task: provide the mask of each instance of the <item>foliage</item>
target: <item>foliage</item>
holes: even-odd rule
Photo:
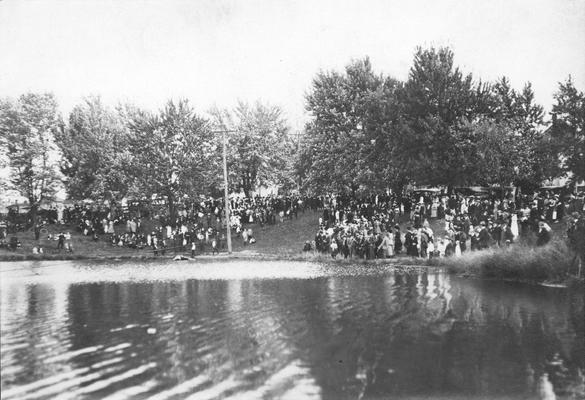
[[[315,118],[307,125],[303,148],[299,155],[298,167],[302,166],[305,187],[317,191],[332,189],[354,191],[360,188],[372,188],[384,186],[383,182],[395,172],[389,155],[392,151],[392,142],[388,139],[391,134],[391,125],[397,114],[395,98],[398,85],[397,80],[374,73],[369,58],[352,61],[346,68],[344,74],[333,72],[320,72],[313,81],[312,90],[307,96],[307,109]]]
[[[284,188],[292,188],[295,183],[292,170],[292,154],[295,150],[296,145],[289,134],[289,130],[280,108],[276,106],[266,105],[259,102],[253,105],[241,101],[233,111],[216,109],[211,111],[216,125],[227,130],[228,146],[228,167],[230,172],[231,188],[244,191],[247,196],[259,186],[274,184]]]
[[[306,96],[306,109],[312,116],[301,135],[292,136],[280,107],[240,102],[233,110],[212,110],[214,126],[227,130],[230,189],[242,190],[248,195],[261,185],[276,185],[284,191],[299,189],[315,193],[331,191],[381,191],[390,188],[400,194],[405,184],[453,186],[466,185],[515,185],[527,188],[539,187],[543,181],[564,175],[576,182],[585,179],[585,95],[576,89],[570,77],[559,85],[552,111],[553,125],[546,129],[543,106],[536,104],[534,90],[529,82],[516,91],[505,76],[492,83],[478,81],[458,68],[451,49],[432,48],[416,50],[407,80],[402,82],[374,71],[369,58],[351,61],[342,72],[322,71],[316,75]],[[34,212],[42,200],[50,198],[60,184],[59,163],[71,198],[109,199],[117,201],[126,196],[166,198],[172,216],[179,198],[218,193],[222,185],[221,136],[184,101],[170,102],[158,114],[151,114],[129,105],[109,109],[96,97],[89,97],[73,108],[66,126],[59,118],[55,98],[49,94],[26,94],[15,100],[0,100],[0,169],[8,167],[11,178],[0,181],[0,190],[15,189],[28,198]]]
[[[58,152],[54,142],[54,135],[62,124],[57,111],[57,104],[53,94],[35,94],[29,93],[21,96],[15,101],[7,99],[0,101],[0,134],[2,145],[6,146],[10,170],[10,185],[28,199],[34,219],[37,208],[43,200],[50,199],[58,189],[60,182],[60,178],[57,166]]]
[[[452,257],[441,260],[441,264],[447,266],[451,272],[471,274],[487,278],[512,280],[517,281],[527,281],[540,283],[545,282],[563,282],[567,280],[573,268],[572,263],[573,255],[564,242],[552,242],[546,246],[536,248],[527,245],[517,244],[505,249],[497,248],[492,248],[485,250],[465,253],[460,257]]]
[[[400,193],[405,184],[454,186],[465,185],[503,185],[516,184],[537,186],[544,180],[558,175],[556,154],[550,151],[551,139],[545,132],[543,107],[534,102],[535,95],[529,82],[518,92],[511,87],[508,79],[504,77],[492,84],[474,80],[471,74],[465,74],[455,66],[453,52],[447,48],[418,48],[407,81],[403,83],[375,73],[368,59],[352,61],[343,72],[318,72],[307,98],[307,109],[313,117],[306,127],[303,143],[295,162],[295,169],[305,188],[315,190],[355,190],[359,188],[379,190],[391,188]]]
[[[403,101],[405,105],[405,113],[413,119],[434,116],[449,126],[464,117],[470,120],[477,114],[477,106],[481,101],[481,90],[478,91],[471,74],[464,75],[454,64],[454,54],[449,48],[436,48],[424,49],[419,47],[414,57],[413,65],[410,70],[409,77],[405,85],[403,96]]]
[[[584,93],[576,89],[570,76],[564,83],[559,83],[559,88],[554,97],[557,103],[553,105],[552,113],[553,117],[552,135],[558,146],[558,151],[561,157],[561,167],[563,172],[572,174],[573,181],[578,182],[585,179],[585,97]]]
[[[130,150],[133,140],[131,133],[127,127],[124,113],[129,109],[120,107],[116,112],[103,105],[99,97],[89,97],[81,104],[75,106],[70,114],[68,127],[63,129],[56,135],[58,144],[63,155],[61,170],[67,178],[66,185],[69,195],[75,199],[111,199],[119,201],[128,193],[132,184],[132,180],[129,172],[132,166],[133,156]]]
[[[457,146],[463,153],[468,161],[461,170],[460,184],[468,185],[506,185],[514,180],[517,155],[513,150],[515,136],[510,134],[510,127],[505,121],[499,122],[487,118],[470,123],[463,124],[457,131]],[[472,177],[473,181],[467,178]]]
[[[475,121],[474,143],[477,151],[467,175],[472,177],[474,181],[468,184],[501,185],[514,184],[523,187],[537,187],[545,179],[554,174],[555,159],[546,148],[549,143],[545,134],[543,120],[544,112],[542,106],[534,103],[534,93],[530,83],[525,84],[521,92],[517,92],[510,87],[508,79],[504,77],[491,86],[491,100],[488,100],[487,116]]]
[[[460,130],[460,126],[482,117],[489,111],[491,99],[488,86],[480,82],[475,84],[471,74],[464,75],[454,64],[454,54],[449,48],[427,49],[418,48],[407,81],[401,94],[401,101],[403,105],[403,118],[409,134],[398,136],[401,160],[410,164],[410,178],[418,184],[454,186],[464,184],[469,174],[468,168],[474,161],[465,150],[470,138],[465,130]]]
[[[171,100],[157,115],[138,111],[129,122],[130,129],[135,136],[133,151],[135,155],[134,162],[134,173],[139,193],[150,198],[154,196],[166,199],[172,222],[176,218],[176,200],[186,196],[193,198],[198,195],[209,193],[211,187],[217,183],[221,170],[218,164],[218,146],[208,126],[208,122],[196,114],[185,99],[175,103]]]

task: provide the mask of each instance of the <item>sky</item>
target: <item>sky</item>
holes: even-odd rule
[[[100,95],[108,105],[130,102],[153,111],[158,110],[169,99],[187,98],[202,115],[212,107],[229,108],[235,106],[238,100],[280,105],[293,130],[300,130],[309,116],[305,110],[305,94],[310,90],[312,80],[320,70],[341,70],[353,59],[369,56],[376,71],[406,81],[416,47],[449,46],[455,52],[455,62],[463,70],[487,82],[506,75],[517,90],[530,80],[538,102],[550,111],[558,84],[571,75],[578,89],[585,90],[585,0],[365,0],[305,1],[261,0],[125,1],[91,0],[0,0],[0,97],[15,97],[26,92],[54,92],[64,115],[88,95]]]

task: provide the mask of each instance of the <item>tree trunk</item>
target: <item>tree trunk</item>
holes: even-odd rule
[[[405,180],[401,179],[400,179],[398,183],[395,185],[394,185],[393,189],[395,192],[396,197],[397,199],[397,203],[400,205],[402,202],[404,188],[405,184]]]
[[[112,219],[116,218],[115,217],[116,211],[115,213],[116,207],[116,203],[112,197],[109,202],[109,213]]]
[[[29,201],[30,203],[30,209],[29,214],[30,220],[29,224],[28,222],[26,228],[29,228],[30,226],[34,226],[36,222],[38,209],[38,204]]]
[[[169,192],[167,195],[167,198],[169,210],[170,225],[174,228],[176,223],[176,210],[174,198],[174,194]]]
[[[251,180],[248,172],[247,172],[243,174],[242,181],[242,187],[247,198],[250,198],[252,189]]]

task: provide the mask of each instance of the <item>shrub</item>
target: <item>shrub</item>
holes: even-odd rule
[[[534,247],[520,244],[506,248],[494,248],[476,252],[464,253],[461,257],[444,259],[443,263],[453,272],[470,274],[490,278],[539,282],[549,281],[554,282],[563,281],[569,276],[573,255],[564,242],[554,242],[542,247]]]

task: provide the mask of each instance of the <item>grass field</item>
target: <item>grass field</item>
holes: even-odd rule
[[[234,251],[239,251],[246,250],[268,255],[279,255],[286,256],[299,255],[302,251],[303,244],[307,240],[313,240],[317,232],[320,213],[308,210],[304,212],[300,212],[298,218],[273,225],[265,225],[263,228],[258,225],[250,225],[257,242],[251,245],[244,245],[242,240],[238,238],[234,242]]]

